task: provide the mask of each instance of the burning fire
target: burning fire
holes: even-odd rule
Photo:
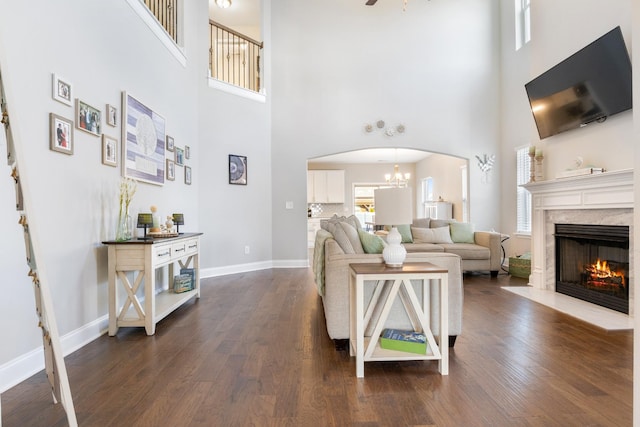
[[[601,261],[599,258],[596,263],[586,267],[586,271],[590,274],[591,280],[596,281],[600,281],[616,277],[616,278],[621,278],[615,281],[620,280],[621,286],[626,286],[625,281],[624,274],[616,271],[612,271],[608,265],[607,261]]]

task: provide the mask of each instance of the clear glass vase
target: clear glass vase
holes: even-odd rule
[[[116,237],[115,241],[127,241],[132,239],[132,229],[133,225],[131,215],[130,217],[128,207],[120,210],[117,226]]]

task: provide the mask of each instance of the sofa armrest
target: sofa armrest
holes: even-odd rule
[[[501,238],[501,234],[496,232],[482,231],[476,231],[474,234],[474,240],[476,244],[489,248],[490,252],[490,271],[499,271],[501,267],[502,259]]]

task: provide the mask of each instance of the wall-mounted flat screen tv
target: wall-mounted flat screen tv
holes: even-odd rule
[[[632,108],[632,72],[630,58],[620,28],[617,27],[525,85],[531,108],[541,139],[566,131],[584,126],[593,122],[602,122],[609,116]]]

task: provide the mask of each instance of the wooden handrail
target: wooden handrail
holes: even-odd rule
[[[212,25],[232,34],[240,38],[248,41],[258,46],[262,49],[264,47],[262,42],[257,41],[228,27],[216,22],[212,20],[209,20],[210,25]]]

